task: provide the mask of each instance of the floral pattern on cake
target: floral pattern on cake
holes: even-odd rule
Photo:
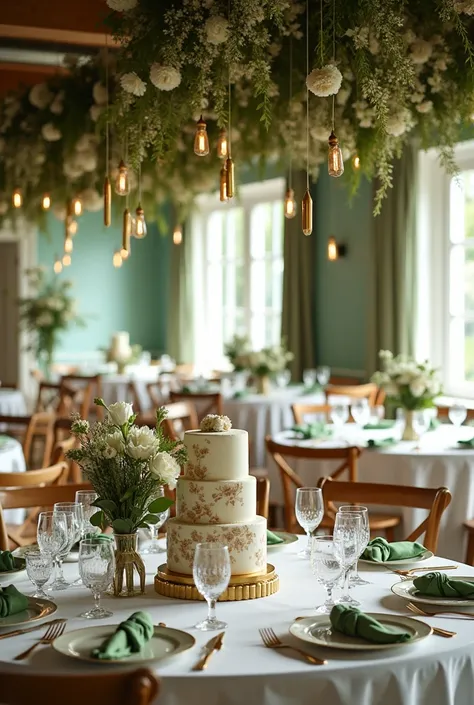
[[[216,514],[212,512],[210,507],[197,501],[190,507],[185,501],[180,501],[179,506],[179,519],[188,523],[206,524],[204,523],[217,524],[222,523],[222,519]]]
[[[193,444],[192,447],[197,462],[193,463],[188,461],[186,468],[186,477],[197,480],[205,480],[208,470],[208,469],[203,462],[205,458],[210,452],[210,448],[202,448],[197,444]]]
[[[243,483],[239,483],[218,485],[215,492],[212,495],[212,501],[207,502],[205,496],[204,489],[199,482],[190,482],[188,486],[189,493],[195,496],[195,501],[191,506],[183,499],[179,499],[179,518],[188,523],[196,523],[201,524],[205,523],[216,524],[225,523],[224,517],[220,517],[216,510],[216,504],[222,501],[226,507],[239,505],[244,507],[243,488]]]
[[[212,497],[215,503],[224,500],[226,506],[235,506],[238,502],[242,508],[244,505],[244,499],[242,495],[243,491],[243,484],[240,482],[230,485],[231,484],[219,485],[216,490],[212,495]]]
[[[168,548],[169,556],[175,563],[184,562],[188,569],[192,569],[194,558],[195,547],[197,543],[210,542],[225,542],[229,549],[231,563],[235,563],[235,558],[233,553],[240,553],[250,551],[257,543],[257,535],[246,526],[241,527],[235,526],[223,531],[217,531],[213,529],[193,530],[190,539],[180,539],[179,535],[174,526],[170,526],[169,529],[171,541],[168,541]],[[256,549],[253,553],[257,564],[261,567],[264,563],[264,551],[260,549]]]

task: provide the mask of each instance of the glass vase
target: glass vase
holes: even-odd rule
[[[413,424],[413,411],[409,410],[405,410],[405,425],[402,437],[402,440],[413,441],[419,441],[419,436],[414,429]]]
[[[115,571],[113,583],[113,590],[114,596],[131,597],[145,592],[145,567],[142,559],[137,550],[138,546],[138,532],[131,534],[114,534],[115,544]],[[136,570],[139,578],[139,587],[135,588],[134,574]]]
[[[264,395],[269,395],[271,387],[270,380],[269,376],[265,375],[260,375],[256,377],[256,381],[257,393]]]

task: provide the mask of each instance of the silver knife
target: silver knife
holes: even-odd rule
[[[206,653],[195,665],[193,668],[194,671],[201,671],[206,668],[211,657],[214,652],[221,649],[222,645],[223,639],[225,632],[222,632],[216,636],[211,639],[205,646]]]
[[[67,619],[61,618],[60,619],[56,619],[46,622],[41,622],[29,628],[12,631],[6,633],[0,634],[0,640],[3,639],[20,635],[28,633],[36,630],[37,629],[52,625],[52,624],[63,623],[67,621]]]

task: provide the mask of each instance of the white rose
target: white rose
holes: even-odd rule
[[[412,43],[410,48],[411,50],[410,56],[414,64],[422,64],[426,63],[432,54],[433,48],[430,42],[420,38],[418,38]]]
[[[410,383],[409,388],[411,393],[414,397],[418,398],[422,396],[426,390],[425,382],[421,379],[415,379]]]
[[[42,126],[41,132],[44,139],[49,142],[59,141],[62,137],[62,133],[56,126],[51,123],[47,123]]]
[[[43,109],[47,107],[52,100],[54,95],[49,89],[46,83],[41,83],[32,87],[29,93],[29,100],[31,104],[39,109]]]
[[[107,5],[112,9],[119,12],[127,11],[133,9],[137,4],[137,0],[107,0]]]
[[[129,418],[133,415],[133,408],[132,404],[124,402],[116,402],[108,407],[109,417],[112,423],[117,426],[121,427],[128,422]]]
[[[127,439],[127,452],[132,458],[140,460],[147,460],[157,450],[158,442],[153,430],[146,426],[141,427],[135,427],[131,429]]]
[[[163,484],[167,484],[173,489],[176,485],[176,481],[180,474],[180,467],[176,459],[166,452],[157,452],[150,462],[149,471]]]
[[[157,63],[153,63],[150,69],[150,80],[160,90],[170,91],[176,88],[181,82],[181,73],[173,67],[163,66]]]
[[[106,105],[108,96],[106,87],[99,81],[94,84],[92,92],[94,100],[97,105],[102,106]]]
[[[221,44],[227,40],[228,36],[228,20],[221,16],[213,16],[208,19],[205,24],[205,29],[208,42],[215,45]]]
[[[59,115],[63,112],[64,106],[63,102],[64,98],[64,91],[60,91],[55,97],[50,106],[50,110],[54,115]]]
[[[123,90],[134,95],[139,97],[143,96],[146,90],[146,83],[134,72],[130,72],[125,74],[120,77],[120,83]]]
[[[108,447],[112,448],[115,452],[115,454],[123,452],[124,448],[124,441],[122,433],[117,430],[108,435],[105,440]]]
[[[337,94],[341,86],[342,80],[342,74],[336,66],[332,65],[327,65],[320,69],[315,69],[306,77],[306,86],[310,91],[319,97],[326,97],[332,95]]]

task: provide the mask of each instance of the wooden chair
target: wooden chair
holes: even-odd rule
[[[361,378],[346,376],[335,376],[331,375],[329,381],[329,385],[340,385],[347,386],[360,385],[362,381]]]
[[[134,671],[119,671],[104,673],[91,672],[86,675],[53,673],[49,675],[34,673],[24,673],[22,668],[17,671],[1,674],[1,702],[5,705],[30,705],[34,702],[50,705],[82,705],[86,703],[90,705],[150,705],[158,695],[160,683],[149,669],[141,669]]]
[[[325,424],[329,417],[331,407],[328,405],[304,404],[297,403],[291,406],[295,424],[302,425],[307,423],[305,417],[312,416],[320,417]]]
[[[186,430],[191,430],[199,428],[197,413],[193,404],[189,400],[163,405],[168,411],[168,415],[164,422],[163,427],[166,434],[171,438],[175,440],[180,440],[182,432]]]
[[[56,418],[55,414],[51,412],[35,412],[30,418],[26,431],[23,443],[23,453],[26,461],[29,466],[42,468],[48,465],[51,455],[54,438],[54,426]],[[34,457],[34,446],[39,438],[42,442],[42,456]]]
[[[449,412],[450,406],[437,406],[437,417],[443,422],[449,422]],[[467,409],[466,422],[470,422],[474,421],[474,409]]]
[[[80,402],[78,408],[76,409],[83,419],[88,419],[91,415],[101,420],[104,416],[104,409],[101,407],[96,407],[93,402],[94,397],[102,397],[102,379],[100,374],[92,375],[68,374],[62,376],[61,380],[67,387],[75,390],[80,396]]]
[[[428,509],[428,514],[424,521],[409,534],[405,540],[414,541],[418,539],[424,534],[423,545],[429,550],[436,553],[441,517],[451,501],[452,496],[449,490],[444,487],[436,489],[374,483],[333,482],[330,477],[324,477],[319,480],[318,485],[322,490],[327,515],[334,517],[336,510],[334,502],[346,504],[379,505]]]
[[[268,519],[269,515],[269,504],[270,484],[269,477],[257,476],[257,515],[262,516]]]
[[[474,565],[474,519],[464,521],[463,525],[467,531],[468,535],[468,539],[466,553],[465,563],[469,565]]]
[[[56,383],[42,381],[39,383],[37,399],[35,406],[35,412],[53,412],[59,416],[68,416],[73,409],[74,401],[78,391],[69,387],[64,382]]]
[[[11,529],[6,525],[3,514],[3,510],[8,509],[36,509],[39,507],[51,507],[57,502],[75,501],[75,491],[82,490],[88,490],[92,489],[91,485],[87,483],[79,484],[56,484],[38,487],[38,486],[18,487],[6,489],[0,489],[0,550],[7,550],[9,547],[9,534],[11,537]],[[13,541],[20,546],[27,545],[35,541],[36,535],[29,538],[19,536],[20,541],[13,537]],[[66,464],[61,464],[62,468],[67,468]],[[21,473],[28,476],[31,473]]]
[[[349,397],[352,399],[360,399],[367,398],[370,406],[375,406],[378,394],[379,394],[379,389],[375,383],[368,383],[366,384],[341,386],[335,385],[328,385],[325,390],[326,397],[339,395]]]
[[[347,473],[350,484],[357,485],[357,464],[362,450],[357,447],[327,448],[314,448],[282,445],[275,442],[267,435],[266,440],[267,450],[272,456],[279,470],[283,488],[285,530],[294,533],[301,531],[296,519],[294,507],[294,489],[300,487],[307,486],[287,462],[286,458],[290,458],[314,461],[339,461],[340,463],[331,475],[331,479],[338,479],[343,473]],[[371,532],[377,532],[384,531],[388,541],[394,540],[393,529],[401,523],[400,516],[377,514],[372,514],[370,518],[370,526]],[[334,521],[330,516],[325,516],[320,525],[325,528],[332,528]]]
[[[80,466],[74,461],[67,457],[67,452],[74,449],[78,446],[78,439],[73,435],[70,436],[61,440],[56,442],[52,450],[50,463],[52,465],[63,462],[67,463],[68,469],[68,478],[70,482],[77,483],[82,482],[82,472]]]
[[[209,393],[203,392],[199,393],[183,392],[178,392],[170,391],[170,402],[173,403],[181,401],[189,401],[196,405],[198,414],[198,421],[200,421],[208,414],[214,414],[223,415],[223,399],[221,393]]]

